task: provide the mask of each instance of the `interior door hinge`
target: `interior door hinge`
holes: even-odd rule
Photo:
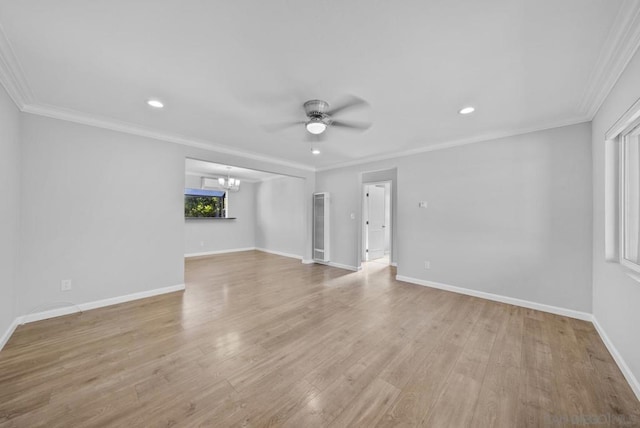
[[[366,221],[366,225],[369,225],[369,221]]]

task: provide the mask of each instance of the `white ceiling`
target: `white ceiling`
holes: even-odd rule
[[[242,179],[240,181],[258,182],[283,176],[267,172],[243,168],[193,159],[186,159],[185,164],[185,171],[187,175],[214,177],[226,177],[228,173],[230,177]],[[230,167],[232,169],[226,169]]]
[[[342,1],[244,0],[225,2],[150,0],[145,1],[27,0],[0,0],[0,24],[10,47],[0,43],[0,50],[26,103],[24,110],[102,124],[118,123],[187,141],[216,145],[318,168],[375,157],[420,150],[445,143],[470,141],[589,120],[602,97],[601,82],[612,86],[610,75],[625,65],[622,57],[610,58],[611,53],[630,56],[621,36],[638,14],[638,2],[615,0],[407,0],[400,2],[361,0]],[[315,97],[335,104],[348,93],[367,99],[371,108],[349,112],[342,118],[374,122],[364,134],[329,128],[320,147],[322,155],[312,156],[303,126],[276,133],[267,132],[262,125],[304,119],[302,102]],[[155,96],[166,102],[163,110],[151,110],[144,101]],[[477,107],[475,114],[463,117],[456,113],[465,104]]]

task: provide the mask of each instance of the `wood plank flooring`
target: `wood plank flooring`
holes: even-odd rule
[[[186,291],[160,296],[20,326],[0,355],[0,427],[134,427],[203,426],[374,427],[421,426],[444,427],[509,427],[591,425],[640,426],[640,404],[590,323],[396,281],[394,268],[371,262],[359,273],[318,265],[302,265],[298,260],[252,251],[186,260]]]

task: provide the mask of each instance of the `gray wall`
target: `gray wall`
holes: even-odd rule
[[[0,197],[2,201],[0,205],[0,338],[6,332],[16,315],[14,310],[16,282],[16,267],[18,247],[20,196],[20,175],[19,171],[20,159],[19,131],[20,125],[20,114],[13,102],[1,85],[0,87]]]
[[[480,143],[317,173],[316,189],[331,192],[331,253],[333,262],[357,267],[360,241],[360,219],[350,220],[350,213],[361,215],[360,190],[361,172],[397,167],[397,259],[399,275],[492,293],[585,312],[591,312],[591,217],[591,125],[587,123]],[[428,209],[418,208],[418,201],[428,201]],[[431,261],[431,270],[424,270],[425,260]]]
[[[265,181],[258,184],[256,194],[256,247],[268,250],[302,257],[304,252],[304,238],[305,232],[304,215],[305,205],[311,204],[311,198],[305,197],[305,181],[299,178],[283,177]]]
[[[24,114],[22,122],[22,191],[21,266],[19,279],[18,314],[49,309],[52,302],[68,301],[76,304],[129,294],[183,283],[183,205],[184,157],[180,146],[159,141],[32,115]],[[60,292],[60,279],[73,279],[73,289],[68,292]]]
[[[315,183],[315,173],[288,166],[271,164],[260,159],[240,156],[166,142],[29,114],[21,114],[21,197],[22,220],[20,228],[21,252],[19,263],[17,301],[14,316],[50,309],[53,303],[64,301],[77,304],[180,284],[184,282],[185,224],[183,202],[186,157],[304,177],[305,193],[312,194]],[[305,207],[305,256],[309,259],[311,252],[311,210]],[[73,291],[60,292],[60,279],[73,279]]]
[[[0,209],[0,335],[4,334],[15,317],[59,307],[61,301],[77,304],[180,284],[184,281],[185,222],[183,215],[184,161],[186,157],[268,171],[302,178],[304,193],[309,201],[315,186],[315,172],[291,166],[271,163],[255,156],[243,156],[190,146],[186,146],[19,112],[4,90],[0,87],[0,190],[3,200]],[[302,206],[302,237],[305,260],[311,258],[311,203]],[[255,213],[255,194],[250,190],[243,201],[232,202],[231,210],[238,209]],[[248,220],[243,229],[250,246],[255,246],[254,221]],[[72,279],[74,289],[64,293],[60,291],[60,279]]]
[[[233,220],[185,219],[185,255],[207,252],[221,251],[255,247],[256,201],[256,184],[243,181],[240,190],[236,192],[228,192],[229,217],[237,217]],[[201,177],[187,175],[185,179],[185,187],[200,188],[201,184]]]
[[[623,267],[617,263],[605,262],[605,220],[604,215],[605,199],[605,155],[604,134],[640,96],[640,50],[634,57],[605,101],[593,121],[593,168],[594,172],[593,193],[593,314],[633,373],[636,379],[640,380],[640,342],[636,328],[640,323],[640,283],[630,278]]]

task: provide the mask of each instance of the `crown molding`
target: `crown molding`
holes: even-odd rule
[[[27,81],[24,72],[1,25],[0,27],[0,82],[18,108],[23,112],[77,123],[154,139],[215,152],[238,156],[246,158],[307,171],[315,171],[315,167],[310,165],[287,161],[274,157],[232,148],[228,146],[216,144],[205,140],[186,137],[181,135],[162,132],[141,126],[100,116],[37,102]]]
[[[544,125],[534,127],[507,129],[502,131],[491,133],[465,138],[441,142],[409,150],[389,153],[364,158],[356,160],[338,163],[333,165],[320,167],[316,168],[316,172],[326,171],[363,164],[399,158],[413,155],[471,144],[478,143],[510,137],[567,126],[590,122],[590,118],[584,117],[579,117],[556,122],[551,122]]]
[[[27,104],[21,110],[27,113],[81,124],[144,137],[215,152],[227,154],[298,169],[315,172],[315,168],[309,165],[292,162],[273,157],[213,143],[206,140],[187,137],[181,135],[164,132],[126,122],[73,110],[44,104]]]
[[[613,88],[628,64],[640,46],[640,2],[636,0],[625,0],[620,7],[613,24],[598,58],[596,65],[592,71],[582,100],[578,110],[591,120],[596,114],[602,104]]]
[[[498,132],[466,138],[441,142],[406,151],[389,153],[318,167],[312,165],[293,162],[270,156],[234,148],[205,140],[164,132],[122,121],[37,102],[29,86],[22,68],[1,26],[0,27],[0,81],[18,108],[24,112],[154,139],[215,152],[222,153],[307,171],[324,171],[385,160],[512,136],[585,122],[592,120],[640,45],[640,2],[635,0],[624,0],[621,6],[589,79],[589,83],[579,107],[580,116],[571,119],[524,129],[509,129]]]
[[[24,73],[14,52],[9,41],[0,25],[0,82],[19,109],[21,110],[34,99],[31,89],[24,77]]]
[[[497,132],[460,139],[442,142],[404,151],[388,153],[356,160],[337,163],[329,166],[318,167],[287,161],[277,158],[215,144],[205,140],[185,137],[180,135],[162,132],[126,122],[113,119],[109,119],[73,110],[42,104],[28,104],[21,109],[23,112],[110,130],[154,139],[215,152],[228,154],[307,171],[318,172],[402,157],[459,146],[476,143],[525,134],[533,132],[573,125],[590,121],[590,117],[579,117],[561,121],[553,122],[534,127],[509,129]]]

